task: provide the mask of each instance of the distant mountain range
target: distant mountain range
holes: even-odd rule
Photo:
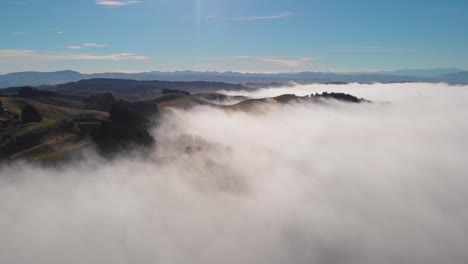
[[[438,69],[405,69],[393,71],[383,71],[378,73],[385,74],[401,76],[405,76],[426,77],[437,77],[456,73],[463,72],[463,70],[455,68],[442,68]]]
[[[384,82],[444,82],[452,84],[468,84],[468,71],[464,71],[460,69],[421,69],[417,70],[404,70],[366,73],[343,73],[321,72],[278,73],[272,74],[228,72],[203,72],[187,71],[165,72],[119,73],[105,73],[83,74],[75,71],[39,72],[19,72],[0,75],[0,88],[23,86],[55,85],[89,79],[123,79],[145,81],[151,81],[155,80],[164,81],[181,81],[190,82],[197,81],[220,82],[235,84],[284,84],[289,82],[308,83],[353,82],[365,83]]]

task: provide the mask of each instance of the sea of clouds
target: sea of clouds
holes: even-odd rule
[[[146,158],[124,156],[113,161],[106,161],[91,152],[86,160],[58,168],[43,168],[23,163],[0,167],[0,263],[115,263],[339,263],[353,264],[420,263],[468,263],[468,210],[466,204],[468,197],[468,87],[439,84],[398,84],[300,85],[251,91],[230,91],[225,93],[259,98],[288,94],[305,95],[318,92],[344,92],[373,101],[373,103],[350,104],[333,101],[322,104],[263,105],[260,112],[250,113],[201,107],[189,110],[170,110],[163,114],[161,125],[153,131],[160,147]],[[187,156],[178,141],[193,134],[193,144],[201,145],[201,150]]]

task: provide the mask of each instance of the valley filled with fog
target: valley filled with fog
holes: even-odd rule
[[[89,150],[85,159],[54,168],[19,162],[0,167],[0,263],[7,263],[273,263],[344,263],[348,264],[395,263],[468,263],[468,212],[465,202],[468,197],[468,103],[468,86],[451,86],[444,84],[407,83],[403,84],[292,85],[283,87],[241,91],[237,90],[220,91],[224,94],[260,98],[291,94],[302,96],[324,92],[344,92],[373,102],[353,104],[329,100],[319,103],[261,104],[256,111],[234,111],[206,106],[199,106],[188,110],[170,109],[164,111],[159,126],[153,129],[158,148],[145,156],[124,155],[112,161],[106,160]],[[182,153],[188,143],[196,148],[189,156]]]

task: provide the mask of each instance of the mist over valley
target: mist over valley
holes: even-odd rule
[[[122,152],[112,159],[103,158],[92,149],[86,149],[81,159],[51,167],[20,161],[2,165],[0,172],[0,234],[0,261],[6,263],[220,263],[395,263],[464,263],[468,257],[465,248],[468,226],[468,215],[464,202],[468,194],[466,177],[468,170],[465,160],[468,148],[467,87],[436,84],[302,85],[250,90],[219,91],[219,94],[251,99],[272,98],[285,94],[294,94],[298,97],[326,92],[350,94],[373,102],[354,103],[324,98],[313,101],[296,100],[286,103],[269,100],[258,104],[259,110],[226,109],[207,104],[184,107],[169,107],[161,109],[158,125],[151,126],[150,133],[156,141],[156,147],[142,155]]]

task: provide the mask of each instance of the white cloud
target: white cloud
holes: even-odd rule
[[[202,70],[207,70],[230,71],[230,70],[244,72],[246,71],[251,72],[279,72],[300,71],[304,71],[316,69],[318,64],[315,62],[321,58],[315,57],[300,57],[278,56],[225,56],[221,57],[215,57],[214,60],[210,60],[200,66]]]
[[[84,43],[81,45],[75,45],[69,46],[66,48],[73,49],[79,49],[87,47],[96,48],[104,47],[108,47],[109,46],[104,44],[88,43]]]
[[[88,54],[66,53],[44,53],[38,52],[31,50],[0,50],[0,58],[13,58],[18,57],[27,58],[31,60],[49,61],[54,60],[110,60],[114,61],[131,60],[148,60],[149,57],[141,55],[130,53],[101,54]],[[72,47],[76,48],[79,46],[69,46]]]
[[[85,47],[107,47],[109,46],[105,44],[89,43],[83,43],[82,45]]]
[[[292,12],[284,12],[279,14],[268,16],[244,16],[232,18],[232,20],[239,21],[253,21],[257,20],[276,19],[280,19],[289,17],[294,15],[294,13]]]
[[[96,4],[105,6],[116,7],[130,5],[139,3],[142,1],[121,1],[103,0],[97,0],[96,3]]]
[[[228,56],[226,57],[216,57],[216,59],[251,59],[256,57],[250,56]]]
[[[36,53],[32,50],[0,50],[0,58],[18,57],[30,56]]]
[[[263,61],[266,62],[279,65],[288,68],[294,68],[301,67],[308,64],[313,61],[318,60],[318,58],[312,57],[299,57],[297,58],[288,59],[274,58],[262,58]]]
[[[49,29],[57,34],[64,34],[64,31],[60,30],[62,29],[57,28],[51,28],[53,29]]]
[[[45,58],[53,60],[111,60],[115,61],[126,60],[145,60],[149,59],[149,57],[141,55],[139,55],[131,53],[118,53],[116,54],[101,55],[91,54],[47,54],[43,55],[44,57]]]
[[[66,48],[71,49],[81,49],[81,46],[69,46]]]
[[[24,35],[29,33],[27,32],[16,32],[12,33],[12,35]]]
[[[358,52],[361,53],[373,53],[371,52],[378,53],[406,53],[413,52],[413,50],[412,49],[402,48],[398,48],[388,47],[376,45],[364,45],[360,46],[338,46],[328,47],[327,51],[328,50],[333,52],[354,53]]]
[[[383,46],[366,45],[364,46],[341,46],[329,47],[328,49],[332,51],[339,52],[381,52],[386,50],[387,49]]]

